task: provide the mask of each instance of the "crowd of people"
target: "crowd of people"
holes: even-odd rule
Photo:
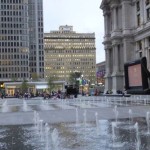
[[[116,94],[120,94],[123,95],[127,94],[126,90],[122,91],[121,90],[117,90]],[[112,90],[108,90],[108,92],[107,90],[105,94],[113,94]]]
[[[54,91],[50,92],[52,93],[48,93],[45,91],[43,92],[42,97],[44,97],[44,99],[49,98],[47,99],[51,98],[58,99],[56,98],[61,98],[62,94],[61,90],[56,91],[58,92]]]
[[[23,98],[27,99],[35,97],[43,97],[43,99],[51,99],[49,98],[56,99],[62,99],[73,98],[77,98],[79,93],[79,91],[80,90],[75,87],[71,87],[67,88],[63,93],[61,90],[55,91],[50,92],[45,90],[43,91],[36,91],[35,95],[33,92],[23,92],[17,91],[14,93],[14,97],[17,98]],[[101,93],[102,92],[98,89],[93,89],[93,90],[86,93],[86,95],[84,91],[81,92],[83,93],[80,93],[82,96],[99,96]],[[4,94],[0,93],[0,97],[3,98],[5,97]]]
[[[34,94],[31,92],[25,92],[25,93],[17,91],[17,92],[14,93],[14,97],[17,98],[25,98],[26,99],[34,97]]]

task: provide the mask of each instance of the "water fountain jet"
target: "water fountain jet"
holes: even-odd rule
[[[79,119],[78,108],[76,108],[76,126],[80,125],[79,124]]]
[[[140,150],[140,146],[141,142],[140,142],[139,129],[138,123],[136,122],[134,126],[134,127],[136,131],[136,139],[137,141],[136,146],[136,150]]]
[[[6,99],[4,103],[3,101],[2,108],[2,112],[9,112],[8,103],[7,105],[7,101]]]
[[[133,114],[131,109],[129,109],[129,123],[130,125],[133,121]]]
[[[148,132],[147,130],[148,135],[150,132],[150,112],[147,112],[146,115],[147,128]]]

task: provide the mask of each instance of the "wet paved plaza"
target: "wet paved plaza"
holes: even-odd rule
[[[150,107],[150,96],[144,96],[136,95],[138,96],[124,97],[107,97],[103,96],[93,97],[84,97],[80,96],[75,99],[52,99],[34,98],[26,100],[24,99],[17,99],[13,98],[9,99],[0,99],[0,148],[4,150],[12,149],[29,150],[52,150],[50,149],[57,150],[86,150],[90,149],[97,150],[130,150],[134,149],[141,150],[148,150],[150,147],[150,145],[148,145],[148,141],[150,137],[149,130],[149,123],[150,119],[149,115]],[[140,141],[141,146],[138,145]]]
[[[148,96],[143,96],[121,97],[104,97],[100,96],[98,97],[81,97],[74,99],[56,99],[58,100],[49,99],[43,100],[43,98],[35,98],[26,100],[24,99],[14,99],[16,98],[8,99],[4,99],[0,101],[1,106],[0,109],[1,113],[0,114],[0,125],[9,125],[14,124],[12,125],[18,124],[16,125],[23,124],[33,124],[33,119],[34,111],[40,112],[39,113],[40,117],[46,122],[53,124],[53,123],[70,122],[75,122],[76,118],[76,112],[75,114],[76,109],[78,109],[79,117],[79,121],[82,122],[84,117],[83,114],[84,110],[88,111],[87,112],[87,121],[95,121],[95,112],[99,113],[98,114],[98,119],[114,119],[115,115],[113,111],[115,106],[117,106],[118,114],[118,118],[128,118],[129,114],[129,109],[132,109],[133,115],[133,117],[145,117],[146,113],[146,112],[150,110],[150,100]]]

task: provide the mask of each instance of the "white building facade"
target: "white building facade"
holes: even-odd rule
[[[103,0],[100,7],[103,11],[105,28],[104,43],[103,41],[105,51],[106,61],[105,87],[105,91],[110,90],[114,93],[118,90],[123,90],[124,88],[124,63],[137,59],[141,57],[146,56],[147,58],[147,65],[150,72],[150,0]]]

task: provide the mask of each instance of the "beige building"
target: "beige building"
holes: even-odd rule
[[[150,70],[150,0],[103,0],[100,7],[103,11],[104,18],[105,24],[105,29],[104,42],[103,42],[105,50],[106,55],[106,63],[105,86],[105,91],[110,90],[114,92],[115,94],[117,90],[123,90],[124,88],[124,63],[134,60],[138,59],[141,57],[146,56],[148,69]]]
[[[58,80],[69,82],[68,78],[69,80],[70,73],[76,72],[80,72],[83,74],[83,78],[90,80],[91,83],[95,83],[96,67],[96,58],[95,37],[95,33],[77,33],[73,30],[73,26],[69,26],[67,25],[65,26],[60,26],[58,31],[52,31],[49,33],[45,33],[44,38],[45,59],[45,78],[47,78],[50,76],[54,76],[58,77]]]

